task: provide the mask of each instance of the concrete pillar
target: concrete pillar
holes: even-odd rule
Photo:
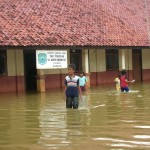
[[[89,66],[89,55],[88,50],[85,50],[84,57],[85,57],[84,61],[85,59],[85,73],[87,80],[86,87],[87,91],[90,87],[90,79]]]
[[[122,65],[121,69],[125,69],[125,63],[126,65],[125,58],[125,50],[122,49],[122,53],[121,58],[122,58],[122,62],[121,67]]]
[[[88,50],[85,50],[85,73],[89,73],[89,61]]]
[[[39,69],[37,71],[37,91],[40,92],[45,92],[45,78],[44,71]]]

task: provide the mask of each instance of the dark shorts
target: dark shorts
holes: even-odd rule
[[[86,87],[84,86],[80,86],[81,91],[84,92],[86,91]]]
[[[73,106],[74,109],[78,108],[79,101],[78,97],[67,97],[66,100],[66,108],[72,108]]]
[[[128,92],[129,90],[129,88],[127,87],[121,87],[121,92],[125,92],[124,91]]]

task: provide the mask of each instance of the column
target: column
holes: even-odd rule
[[[45,78],[44,71],[39,69],[37,71],[37,91],[40,92],[45,92]]]
[[[122,69],[125,69],[125,50],[122,49],[122,55],[121,56],[122,62],[121,67],[122,65]]]
[[[88,51],[90,50],[85,50],[84,56],[85,58],[85,72],[87,80],[86,87],[87,91],[90,87],[90,79],[89,66],[89,55]]]

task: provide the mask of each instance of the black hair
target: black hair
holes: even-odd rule
[[[124,69],[121,71],[121,75],[125,75],[126,74],[126,70]]]
[[[75,71],[76,70],[76,66],[73,64],[71,64],[67,67],[70,68],[71,68]]]
[[[84,75],[86,74],[82,71],[79,73]]]

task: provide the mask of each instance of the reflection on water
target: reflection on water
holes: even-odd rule
[[[80,101],[79,109],[65,109],[65,102],[63,99],[63,92],[59,91],[50,91],[46,93],[31,93],[22,95],[8,94],[0,94],[0,150],[47,150],[51,149],[66,150],[79,150],[83,149],[92,150],[90,149],[97,150],[101,149],[104,150],[126,150],[137,149],[150,150],[150,98],[149,94],[150,84],[134,84],[129,93],[122,93],[119,91],[115,91],[113,86],[91,88],[90,93],[82,95],[84,100]]]

